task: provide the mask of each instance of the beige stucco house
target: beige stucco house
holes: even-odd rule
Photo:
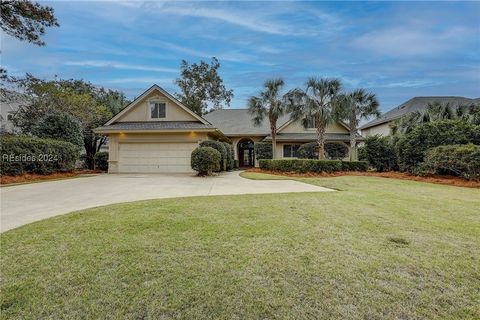
[[[114,173],[188,172],[192,171],[190,167],[190,154],[202,140],[218,140],[231,142],[234,148],[235,157],[241,167],[255,166],[256,162],[254,158],[254,143],[261,141],[271,141],[269,126],[266,120],[261,126],[254,126],[250,115],[246,109],[225,109],[214,111],[202,117],[195,114],[161,87],[154,85],[146,91],[104,125],[96,129],[97,133],[107,135],[109,139],[109,172]],[[304,128],[299,121],[292,121],[287,114],[278,121],[277,151],[276,158],[294,158],[300,145],[307,142],[315,141],[315,128]],[[345,143],[348,147],[349,136],[347,127],[339,122],[327,127],[327,142]]]

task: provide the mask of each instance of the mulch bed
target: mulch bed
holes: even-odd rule
[[[10,176],[2,175],[0,178],[0,185],[4,185],[29,182],[33,182],[47,180],[51,180],[67,178],[73,177],[86,174],[97,174],[103,172],[99,170],[77,170],[70,172],[63,172],[55,173],[47,175],[33,174],[25,174],[17,176]]]
[[[347,172],[321,173],[305,173],[283,172],[264,170],[257,168],[253,168],[246,171],[284,176],[295,177],[325,177],[348,176],[368,176],[390,178],[416,181],[440,184],[473,188],[480,188],[480,181],[467,180],[460,177],[452,176],[443,176],[435,175],[423,177],[411,175],[411,174],[400,172],[355,172],[351,171]]]

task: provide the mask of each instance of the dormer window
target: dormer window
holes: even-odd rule
[[[306,118],[306,127],[307,129],[311,129],[316,128],[316,126],[315,119],[312,117],[310,116]]]
[[[151,102],[150,105],[150,118],[153,119],[159,119],[166,118],[166,103],[164,102]]]

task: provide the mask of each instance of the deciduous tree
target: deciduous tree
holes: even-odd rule
[[[50,27],[57,27],[60,25],[54,15],[54,9],[48,6],[44,6],[36,2],[25,0],[0,0],[0,25],[2,30],[7,34],[23,41],[27,41],[42,46],[46,44],[42,39],[42,37],[45,33],[45,28]]]
[[[198,115],[202,115],[212,110],[218,109],[222,109],[222,102],[228,106],[234,95],[232,90],[227,90],[218,72],[220,65],[219,61],[214,56],[210,64],[203,61],[199,63],[194,63],[190,65],[187,61],[182,60],[181,65],[181,77],[176,79],[175,83],[178,85],[181,92],[175,95],[182,103]],[[211,109],[207,110],[210,105]]]
[[[67,113],[79,120],[82,125],[83,141],[83,145],[85,149],[87,166],[92,169],[94,165],[94,157],[106,140],[104,136],[97,135],[92,130],[103,124],[115,114],[119,112],[128,102],[123,93],[111,90],[95,87],[91,83],[80,80],[59,80],[45,81],[28,74],[25,78],[16,80],[15,83],[20,87],[28,94],[30,98],[26,104],[20,107],[14,116],[14,121],[15,125],[21,128],[22,132],[33,134],[34,128],[40,120],[47,114],[54,112],[62,112]]]

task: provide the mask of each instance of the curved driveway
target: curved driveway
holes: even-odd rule
[[[107,174],[63,180],[2,187],[0,189],[1,204],[0,231],[5,231],[22,225],[54,216],[82,209],[122,202],[151,199],[196,196],[249,194],[297,192],[311,192],[334,191],[329,189],[315,186],[291,180],[253,180],[241,178],[238,171],[225,173],[215,177],[202,178],[186,174]]]

